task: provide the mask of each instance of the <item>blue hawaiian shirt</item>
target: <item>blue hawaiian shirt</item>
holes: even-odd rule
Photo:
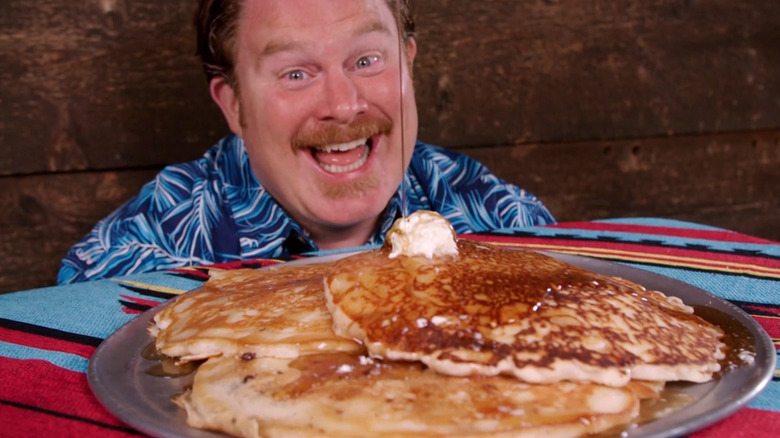
[[[253,175],[243,141],[234,134],[219,141],[199,160],[166,167],[133,198],[100,222],[78,243],[71,249],[62,262],[58,278],[60,284],[157,270],[258,258],[288,258],[293,256],[323,254],[303,230],[264,189]],[[380,246],[393,223],[404,211],[435,210],[450,221],[457,233],[463,234],[554,223],[553,217],[536,197],[498,178],[483,165],[460,153],[418,142],[405,177],[406,196],[401,196],[402,185],[387,205],[378,228],[364,248]]]

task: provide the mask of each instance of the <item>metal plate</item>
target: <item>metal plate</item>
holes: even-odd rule
[[[776,357],[774,345],[764,330],[748,315],[734,305],[703,290],[680,281],[647,271],[601,260],[565,254],[545,253],[560,260],[601,274],[626,278],[642,285],[682,299],[687,305],[706,306],[727,314],[744,327],[754,340],[756,358],[754,363],[728,372],[719,379],[708,383],[685,385],[681,390],[696,400],[682,409],[660,419],[643,424],[624,433],[624,437],[640,438],[679,436],[698,430],[726,417],[745,405],[763,389],[773,376]],[[188,427],[185,422],[185,413],[172,402],[170,398],[192,382],[192,375],[176,378],[160,378],[146,372],[158,362],[143,359],[142,352],[153,340],[146,330],[155,314],[165,306],[161,305],[149,310],[119,329],[100,345],[90,360],[87,374],[90,387],[100,402],[112,413],[127,424],[149,435],[167,438],[199,437],[208,438],[222,437],[224,435]],[[287,264],[301,264],[331,261],[350,254],[341,254],[295,261]]]

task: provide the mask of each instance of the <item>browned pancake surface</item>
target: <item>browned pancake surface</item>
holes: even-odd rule
[[[416,257],[387,258],[387,248],[356,255],[336,262],[326,281],[326,291],[337,334],[361,340],[373,355],[405,360],[420,360],[440,372],[455,375],[510,373],[528,382],[591,381],[612,385],[625,385],[631,378],[655,381],[683,380],[705,381],[719,368],[721,330],[698,318],[678,299],[642,287],[626,280],[599,275],[532,251],[510,250],[460,239],[459,255],[434,258]]]
[[[198,290],[181,296],[154,317],[154,324],[150,330],[156,338],[156,346],[161,353],[187,361],[219,355],[250,355],[288,357],[327,351],[358,351],[361,347],[351,340],[336,336],[332,329],[332,319],[325,306],[323,291],[323,278],[330,264],[314,264],[299,266],[287,266],[264,270],[214,271],[211,279]]]

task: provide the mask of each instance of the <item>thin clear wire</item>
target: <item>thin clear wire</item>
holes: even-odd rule
[[[401,142],[401,162],[402,160],[401,173],[402,178],[401,185],[401,211],[404,218],[407,216],[406,206],[405,153],[405,132],[404,113],[403,90],[403,84],[404,78],[403,74],[404,48],[403,44],[405,39],[403,27],[402,16],[402,0],[396,0],[396,6],[397,10],[395,15],[397,23],[399,58],[398,56],[399,78],[399,100],[400,120]]]

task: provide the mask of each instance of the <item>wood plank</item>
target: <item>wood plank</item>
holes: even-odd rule
[[[559,221],[586,220],[616,217],[661,217],[684,220],[721,227],[780,242],[780,130],[761,132],[616,141],[488,147],[462,150],[490,167],[499,176],[524,188],[541,198]]]
[[[780,58],[778,54],[780,3],[773,0],[731,1],[601,0],[583,2],[579,0],[539,1],[498,0],[487,2],[443,0],[418,2],[421,54],[416,65],[422,138],[448,146],[571,141],[653,137],[661,135],[707,133],[780,128]]]
[[[0,282],[0,293],[54,285],[61,260],[73,244],[79,240],[100,220],[136,193],[144,183],[152,179],[157,169],[119,172],[70,173],[1,178],[3,189],[0,193]]]
[[[757,133],[581,143],[514,145],[464,149],[469,154],[480,160],[502,177],[519,185],[540,197],[560,221],[584,220],[615,217],[666,217],[717,226],[780,242],[780,130]],[[0,292],[42,287],[54,283],[60,260],[71,246],[99,220],[135,193],[142,184],[153,177],[157,170],[116,171],[71,173],[1,178],[4,190],[0,191],[0,285]]]
[[[420,44],[416,73],[422,140],[451,147],[635,138],[780,128],[780,62],[775,43],[780,40],[780,2],[773,0],[730,1],[606,0],[516,1],[418,0],[416,4]],[[153,166],[193,159],[228,131],[216,107],[211,101],[193,49],[191,21],[192,0],[153,0],[72,2],[68,0],[8,1],[0,16],[0,131],[0,175]]]
[[[6,150],[0,156],[0,175],[76,170],[147,166],[195,158],[227,131],[221,116],[209,97],[206,82],[194,54],[193,32],[189,22],[194,5],[190,0],[117,2],[111,1],[72,2],[67,0],[7,1],[0,16],[0,121],[0,142]]]

